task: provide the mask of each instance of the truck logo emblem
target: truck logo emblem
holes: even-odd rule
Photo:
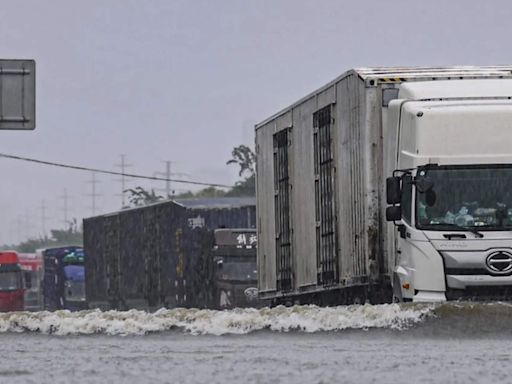
[[[512,272],[512,254],[508,252],[499,251],[490,254],[486,259],[486,265],[488,270],[493,274],[507,274]]]
[[[247,300],[252,301],[257,299],[258,297],[258,289],[255,287],[250,287],[246,289],[245,289],[244,293],[247,299]]]

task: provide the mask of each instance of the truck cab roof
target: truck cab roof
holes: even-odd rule
[[[410,91],[404,91],[402,98],[440,98],[444,96],[434,96],[434,94],[441,95],[443,85],[435,85],[431,88],[427,83],[438,83],[451,81],[494,80],[512,79],[512,65],[503,65],[501,66],[448,66],[426,67],[362,67],[351,69],[343,73],[333,80],[259,123],[255,127],[256,131],[281,116],[309,100],[316,97],[346,78],[354,76],[362,80],[365,86],[369,88],[382,86],[387,87],[403,88]],[[445,93],[453,92],[453,87],[449,86]],[[414,83],[425,83],[415,88]],[[478,87],[472,92],[478,92]],[[470,88],[471,84],[467,83]]]
[[[0,251],[0,264],[16,264],[19,262],[18,257],[18,255],[16,251]]]
[[[430,81],[406,82],[401,84],[398,97],[402,99],[423,100],[442,99],[467,98],[476,98],[480,99],[491,98],[505,98],[512,97],[512,79],[467,79],[463,80],[448,80]]]

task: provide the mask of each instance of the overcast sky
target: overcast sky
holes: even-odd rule
[[[187,174],[190,179],[231,184],[237,180],[236,169],[225,165],[234,146],[243,143],[253,146],[253,125],[354,66],[376,66],[512,64],[511,34],[512,2],[508,1],[310,1],[288,0],[120,1],[0,1],[1,57],[35,59],[37,67],[37,129],[29,132],[0,131],[0,152],[113,170],[122,153],[133,166],[128,171],[151,175],[165,168],[164,160],[173,160],[173,171]],[[80,218],[91,215],[90,174],[51,168],[0,159],[1,188],[0,193],[0,243],[9,243],[42,233],[42,200],[46,205],[46,229],[63,226],[63,195],[65,188],[71,197],[69,217]],[[98,176],[97,213],[119,209],[121,187],[114,176]],[[165,187],[157,183],[132,181],[129,186]],[[189,187],[175,184],[177,192]]]

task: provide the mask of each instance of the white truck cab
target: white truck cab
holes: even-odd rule
[[[387,203],[392,205],[386,212],[387,218],[399,228],[393,232],[395,239],[392,245],[395,265],[392,278],[394,300],[400,301],[439,301],[477,297],[499,297],[512,295],[512,79],[463,79],[403,83],[399,85],[398,98],[389,103],[387,123],[387,139],[385,151],[388,173],[395,175],[387,179]]]

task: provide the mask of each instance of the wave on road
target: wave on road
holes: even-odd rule
[[[444,337],[458,337],[493,334],[497,335],[512,334],[512,328],[506,326],[512,317],[512,305],[508,303],[455,303],[437,304],[408,304],[358,305],[323,308],[312,305],[255,309],[238,309],[221,311],[200,309],[162,309],[153,313],[138,310],[122,311],[105,311],[93,310],[77,312],[62,311],[50,312],[13,312],[0,314],[0,333],[10,332],[15,333],[29,332],[58,335],[87,335],[94,334],[117,335],[142,335],[173,330],[177,330],[194,335],[210,335],[245,334],[264,330],[276,332],[338,332],[348,330],[361,330],[384,329],[403,331],[418,331],[411,334],[437,335]]]
[[[76,312],[63,311],[49,312],[17,312],[0,314],[0,333],[9,332],[35,332],[47,334],[66,335],[103,334],[112,335],[140,335],[177,329],[196,335],[207,334],[217,335],[234,334],[244,334],[261,330],[269,330],[278,332],[299,331],[309,333],[323,331],[340,331],[350,329],[365,329],[378,328],[405,329],[421,321],[432,312],[434,306],[400,306],[396,304],[387,305],[360,305],[325,308],[314,306],[302,306],[253,309],[238,309],[222,311],[193,309],[162,309],[153,313],[135,310],[125,311],[104,311],[95,310]]]

